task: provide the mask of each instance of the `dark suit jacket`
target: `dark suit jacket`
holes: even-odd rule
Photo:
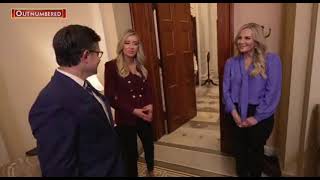
[[[123,78],[118,73],[116,62],[116,60],[112,60],[105,63],[105,94],[110,101],[111,105],[115,110],[115,122],[119,125],[127,125],[132,126],[136,125],[136,120],[137,122],[138,117],[133,114],[132,113],[135,108],[141,108],[147,105],[152,104],[152,90],[149,79],[149,75],[146,79],[130,73],[127,77]]]
[[[122,157],[117,135],[114,129],[109,123],[107,118],[101,106],[99,107],[98,101],[73,80],[57,71],[47,85],[40,93],[32,107],[29,114],[29,120],[33,134],[37,141],[38,153],[41,168],[43,176],[124,176]],[[108,101],[103,96],[109,112],[109,117],[112,118]]]

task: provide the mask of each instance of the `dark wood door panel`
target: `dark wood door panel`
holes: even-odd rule
[[[192,35],[192,25],[190,13],[190,5],[187,3],[157,3],[157,22],[158,22],[161,57],[163,65],[163,73],[164,85],[169,132],[173,131],[180,126],[187,120],[195,116],[195,97],[194,90],[195,92],[193,72],[193,59]],[[194,97],[190,96],[194,95]]]
[[[157,9],[161,9],[161,12],[157,14],[159,19],[159,20],[164,21],[168,20],[173,21],[173,16],[174,18],[173,11],[173,6],[169,3],[158,3],[156,4],[157,8]]]

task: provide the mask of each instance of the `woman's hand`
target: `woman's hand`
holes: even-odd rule
[[[145,106],[142,108],[146,111],[148,111],[148,113],[152,113],[153,111],[153,106],[150,104]]]
[[[147,105],[143,107],[144,113],[146,113],[148,117],[149,118],[145,119],[146,121],[151,122],[152,121],[153,109],[153,105],[149,104],[150,105]]]
[[[250,127],[255,125],[259,122],[252,116],[250,117],[248,117],[244,122],[243,121],[241,125],[243,126],[241,127]]]
[[[142,108],[140,109],[141,108],[137,108],[133,110],[133,114],[146,121],[151,122],[152,118],[152,113],[148,113],[148,111],[146,111],[146,110]]]
[[[237,125],[238,127],[242,127],[242,124],[241,119],[237,111],[235,110],[237,109],[233,109],[231,113],[233,117],[233,119]]]

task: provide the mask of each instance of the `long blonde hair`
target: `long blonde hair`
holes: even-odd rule
[[[238,37],[239,37],[242,30],[246,29],[250,29],[252,33],[252,37],[254,41],[255,45],[254,44],[253,61],[254,68],[253,71],[249,74],[252,76],[256,76],[260,74],[265,80],[267,78],[266,71],[266,64],[265,60],[267,48],[264,35],[263,30],[261,26],[255,23],[250,23],[243,25],[239,30],[234,41],[237,51],[236,50],[237,55],[241,54],[238,48],[238,43],[237,45]]]
[[[142,74],[145,79],[147,78],[148,72],[144,65],[145,58],[143,50],[142,44],[138,35],[134,30],[130,29],[128,29],[123,35],[119,41],[117,47],[117,53],[116,62],[118,70],[119,75],[122,77],[127,77],[129,74],[129,70],[128,65],[125,60],[124,58],[123,49],[125,41],[129,36],[136,36],[139,42],[137,54],[135,58],[136,63],[137,65],[137,69],[141,70]]]

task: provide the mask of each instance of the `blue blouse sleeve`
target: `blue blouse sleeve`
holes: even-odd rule
[[[255,114],[255,119],[259,122],[271,116],[275,111],[279,102],[281,94],[282,74],[282,67],[280,59],[278,55],[271,55],[267,61],[267,80],[263,97],[258,101],[260,101]]]
[[[232,111],[235,107],[234,108],[234,104],[231,98],[231,69],[232,59],[228,59],[225,64],[224,68],[223,85],[223,99],[225,106],[225,112],[228,113]]]

